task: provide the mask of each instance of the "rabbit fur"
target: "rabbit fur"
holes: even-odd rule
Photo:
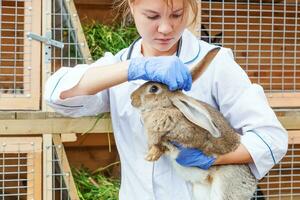
[[[187,181],[191,182],[193,190],[193,196],[194,200],[247,200],[251,198],[256,188],[257,181],[250,171],[248,165],[219,165],[213,166],[206,170],[195,167],[185,167],[178,164],[175,160],[180,151],[170,142],[176,142],[186,147],[198,148],[207,155],[212,156],[222,155],[233,151],[240,145],[240,137],[223,116],[220,112],[208,104],[195,99],[184,94],[179,90],[173,91],[169,91],[166,85],[155,82],[146,82],[131,94],[132,105],[140,110],[148,138],[148,145],[149,151],[145,158],[147,161],[155,161],[164,153],[169,156],[173,166],[178,173]],[[214,48],[207,53],[201,61],[192,68],[191,73],[193,81],[199,78],[217,54],[220,48]]]

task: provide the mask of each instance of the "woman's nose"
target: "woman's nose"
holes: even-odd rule
[[[158,32],[163,34],[166,35],[170,33],[171,31],[172,33],[173,27],[173,26],[169,20],[162,20],[158,27]]]

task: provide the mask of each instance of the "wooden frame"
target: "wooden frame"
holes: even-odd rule
[[[41,26],[41,0],[32,0],[30,1],[24,1],[24,52],[32,52],[30,53],[24,53],[24,62],[23,64],[24,70],[23,74],[24,78],[24,94],[1,94],[0,103],[0,109],[9,110],[18,110],[22,109],[27,110],[39,110],[40,106],[40,61],[40,57],[35,55],[40,55],[40,43],[35,41],[31,41],[27,39],[27,32],[30,31],[35,33],[40,34]],[[33,9],[27,9],[31,7]],[[33,16],[30,18],[27,16]]]
[[[88,131],[90,133],[111,133],[112,131],[111,119],[107,116],[102,118],[97,121],[97,117],[90,117],[72,118],[64,117],[55,113],[47,112],[32,112],[0,112],[0,134],[24,135],[33,134],[41,134],[46,133],[57,134],[84,133]],[[90,129],[97,123],[96,125],[91,131]]]
[[[44,187],[43,196],[43,200],[52,200],[52,190],[48,190],[49,185],[52,189],[52,175],[51,177],[52,171],[52,163],[48,161],[51,160],[52,160],[52,148],[48,148],[51,147],[52,147],[52,134],[46,134],[48,133],[43,134],[43,189]]]
[[[83,133],[87,132],[89,129],[89,133],[112,133],[113,131],[110,117],[106,116],[100,119],[99,120],[95,117],[90,117],[72,118],[64,117],[55,113],[47,112],[0,112],[0,134],[16,135],[41,134],[45,133],[58,134]],[[300,111],[297,112],[292,110],[286,111],[275,111],[278,118],[284,127],[289,130],[300,130]],[[91,129],[95,124],[97,120],[98,121],[95,127]]]
[[[43,0],[42,7],[43,16],[42,25],[42,35],[46,35],[47,32],[51,31],[51,22],[52,24],[51,16],[52,0],[51,1],[47,0]],[[42,78],[41,89],[42,87],[42,93],[43,95],[45,90],[44,90],[47,79],[50,77],[51,73],[51,63],[46,64],[46,56],[43,52],[47,51],[46,50],[46,45],[44,44],[42,44],[41,64],[42,68],[41,70]],[[54,111],[48,106],[47,106],[45,101],[42,97],[42,101],[41,109],[45,111]]]
[[[58,157],[57,160],[61,161],[59,164],[60,169],[62,173],[67,175],[63,175],[63,180],[65,184],[68,189],[68,194],[70,199],[79,200],[74,180],[72,174],[71,169],[69,165],[64,147],[62,143],[61,136],[59,135],[54,135],[46,133],[44,134],[43,135],[43,157],[44,155],[43,164],[43,183],[44,187],[43,198],[45,200],[50,200],[54,197],[52,189],[53,185],[53,178],[51,174],[53,173],[53,168],[52,159],[53,151],[56,151]]]
[[[24,153],[26,154],[26,158],[30,158],[32,159],[27,159],[27,175],[26,179],[28,180],[27,185],[27,199],[41,199],[42,185],[41,171],[42,165],[42,154],[41,156],[42,148],[42,138],[40,137],[0,137],[0,143],[3,144],[5,143],[7,147],[5,148],[5,152],[2,151],[1,153],[6,154],[15,154]],[[17,145],[14,144],[21,144],[23,148],[21,148]]]

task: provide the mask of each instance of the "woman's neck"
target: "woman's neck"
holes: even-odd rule
[[[156,49],[150,47],[146,44],[142,42],[141,47],[141,54],[142,52],[143,56],[147,57],[156,56],[168,56],[172,55],[177,51],[178,43],[178,42],[171,47],[168,51],[160,51]]]

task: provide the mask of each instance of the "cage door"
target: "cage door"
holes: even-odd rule
[[[28,32],[41,33],[41,0],[1,0],[0,3],[0,79],[0,110],[38,110],[40,107],[40,85],[41,45],[38,41],[29,40],[26,35]]]

